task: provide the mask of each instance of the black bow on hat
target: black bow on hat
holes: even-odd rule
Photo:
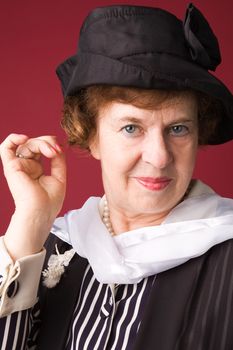
[[[188,7],[184,23],[184,32],[188,45],[190,49],[190,53],[193,61],[207,69],[215,71],[216,67],[221,63],[221,56],[218,41],[216,37],[208,23],[200,11],[191,4]]]
[[[77,54],[69,58],[57,68],[57,73],[61,82],[64,96],[73,95],[83,88],[93,85],[101,84],[136,87],[144,89],[193,89],[207,94],[219,100],[224,105],[217,133],[214,139],[210,140],[210,144],[219,144],[231,140],[233,136],[233,96],[224,84],[208,71],[215,70],[221,61],[221,57],[217,39],[205,18],[195,6],[190,4],[187,9],[184,23],[175,16],[167,11],[158,8],[126,5],[118,5],[96,8],[86,18],[81,28]]]

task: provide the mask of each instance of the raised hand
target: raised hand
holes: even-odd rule
[[[5,236],[5,243],[11,255],[15,258],[37,252],[41,249],[47,237],[52,224],[55,218],[61,209],[65,194],[66,182],[66,169],[64,155],[54,136],[45,136],[29,139],[26,135],[10,134],[3,142],[0,147],[0,153],[3,165],[4,172],[7,182],[15,203],[15,212]],[[43,156],[51,160],[51,172],[47,175],[44,170],[43,163]],[[18,245],[16,248],[16,240]]]

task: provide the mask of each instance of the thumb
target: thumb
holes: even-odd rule
[[[60,153],[51,159],[51,176],[55,178],[60,182],[64,184],[66,183],[66,162],[64,153]]]

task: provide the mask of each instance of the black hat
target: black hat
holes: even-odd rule
[[[214,144],[220,144],[233,139],[233,96],[224,84],[208,71],[215,70],[221,61],[221,57],[217,39],[205,18],[197,8],[190,4],[187,9],[184,23],[172,14],[162,9],[141,6],[121,5],[102,7],[97,8],[88,15],[81,28],[77,54],[69,58],[57,68],[57,73],[61,82],[64,96],[74,95],[79,89],[93,85],[101,84],[136,87],[146,89],[191,89],[203,92],[221,101],[223,106],[221,118],[216,135],[209,143]]]

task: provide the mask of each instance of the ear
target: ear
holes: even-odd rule
[[[100,160],[99,144],[98,139],[96,136],[90,141],[89,148],[90,152],[93,157],[98,160]]]

